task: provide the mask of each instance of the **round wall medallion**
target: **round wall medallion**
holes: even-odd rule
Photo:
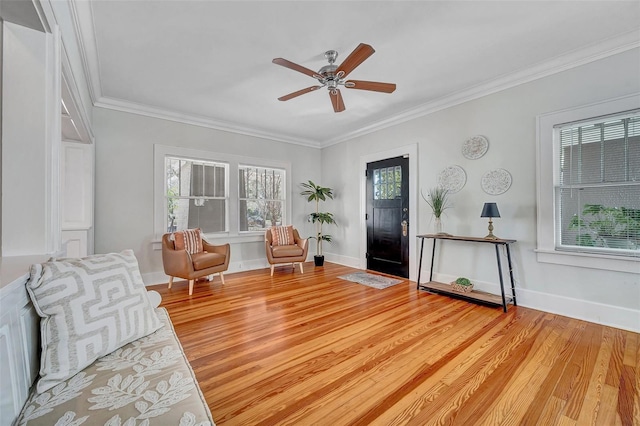
[[[481,185],[484,192],[491,195],[498,195],[502,194],[507,191],[510,187],[512,182],[512,176],[507,170],[503,169],[496,169],[488,172],[483,175],[481,179]]]
[[[470,138],[464,142],[462,149],[462,153],[465,158],[474,160],[480,158],[487,152],[489,143],[487,139],[483,136],[478,135]]]
[[[466,182],[466,175],[465,171],[461,167],[456,165],[453,165],[446,168],[439,173],[438,178],[438,186],[442,187],[452,193],[460,191],[464,186]]]

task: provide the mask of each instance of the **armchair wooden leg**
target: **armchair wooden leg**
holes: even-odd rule
[[[190,280],[189,281],[189,295],[192,295],[193,291],[194,281],[196,281],[192,279]]]
[[[223,272],[221,272],[219,273],[221,280],[221,281],[224,286],[225,282]]]
[[[174,277],[173,276],[169,276],[168,288],[170,289],[172,286],[173,281]]]
[[[300,261],[299,265],[301,273],[302,274],[304,274],[303,267],[303,263],[301,262]]]
[[[273,276],[274,272],[274,267],[276,266],[272,264],[271,267],[271,276]]]

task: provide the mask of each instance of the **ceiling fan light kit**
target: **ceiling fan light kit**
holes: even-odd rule
[[[326,87],[328,91],[335,112],[341,112],[345,110],[345,107],[339,87],[340,86],[350,89],[355,89],[387,93],[391,93],[396,90],[396,85],[392,83],[387,83],[356,80],[345,80],[346,76],[376,51],[369,45],[361,43],[354,50],[338,67],[334,64],[338,56],[338,52],[334,50],[329,50],[325,52],[325,56],[329,64],[324,66],[317,72],[282,58],[277,58],[273,59],[273,63],[302,73],[316,79],[322,85],[308,87],[278,98],[281,101],[286,101],[307,93]]]

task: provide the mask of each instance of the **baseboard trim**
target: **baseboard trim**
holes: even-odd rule
[[[625,330],[640,333],[640,310],[637,310],[557,295],[530,290],[517,288],[516,293],[518,305],[529,308]],[[265,258],[246,261],[231,262],[225,275],[245,271],[270,268]],[[347,256],[342,256],[329,253],[325,253],[325,261],[359,269],[359,259]],[[146,286],[168,283],[168,278],[163,271],[142,274],[142,278]],[[474,281],[474,288],[496,294],[500,294],[500,289],[497,283]],[[456,276],[441,274],[434,274],[434,280],[445,283],[455,280]],[[428,272],[423,271],[421,280],[424,284],[428,280]],[[505,292],[510,295],[510,289],[505,282]]]
[[[233,273],[260,269],[269,268],[269,265],[265,258],[245,261],[230,262],[228,270],[224,272],[225,276]],[[145,286],[149,286],[168,283],[168,276],[162,271],[153,272],[142,274],[142,278]]]
[[[521,306],[598,324],[635,332],[640,332],[640,310],[637,310],[611,305],[558,295],[540,292],[526,289],[516,288],[517,304]],[[481,282],[474,281],[474,289],[496,294],[500,294],[499,283]],[[434,274],[434,280],[445,283],[453,281],[458,277],[444,274]],[[423,272],[421,282],[428,282],[428,273]],[[510,294],[510,286],[505,282],[505,294]]]
[[[328,262],[334,263],[358,269],[360,269],[360,262],[358,258],[333,254],[331,253],[325,253],[325,260]]]

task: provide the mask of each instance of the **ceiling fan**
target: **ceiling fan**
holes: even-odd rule
[[[320,85],[311,86],[286,95],[277,99],[281,101],[286,101],[304,94],[326,87],[328,90],[335,113],[344,111],[345,107],[339,86],[343,86],[349,89],[356,89],[388,93],[392,93],[396,89],[396,85],[391,83],[387,83],[357,80],[345,80],[347,76],[358,66],[376,51],[369,45],[361,43],[354,50],[338,67],[334,63],[338,57],[338,52],[334,50],[325,51],[325,56],[330,64],[324,66],[317,72],[282,58],[275,58],[272,62],[287,68],[300,72],[318,80]]]

